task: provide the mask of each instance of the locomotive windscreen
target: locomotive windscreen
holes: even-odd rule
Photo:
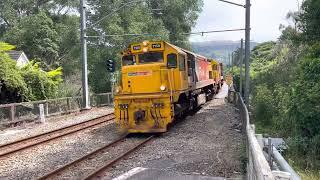
[[[133,55],[127,55],[122,57],[122,62],[123,66],[130,65],[134,65],[135,61],[135,56]]]
[[[141,64],[154,63],[163,62],[163,53],[161,52],[149,52],[147,53],[139,54],[139,63]]]

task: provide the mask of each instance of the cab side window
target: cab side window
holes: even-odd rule
[[[218,66],[216,64],[214,65],[213,66],[213,70],[218,70]]]
[[[176,68],[177,66],[177,55],[173,53],[172,54],[168,54],[167,57],[167,64],[168,68]]]
[[[185,56],[181,55],[179,55],[179,70],[181,71],[185,71]]]

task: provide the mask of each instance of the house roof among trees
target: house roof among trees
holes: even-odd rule
[[[23,52],[24,51],[18,51],[12,50],[7,52],[6,52],[11,58],[12,59],[16,61],[17,61]]]

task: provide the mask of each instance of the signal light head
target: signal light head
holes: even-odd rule
[[[112,60],[108,60],[106,61],[107,69],[109,72],[115,72],[115,62]]]

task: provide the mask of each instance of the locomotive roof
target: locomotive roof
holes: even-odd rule
[[[206,57],[195,53],[184,49],[176,46],[167,42],[164,42],[175,48],[179,50],[180,51],[185,52],[183,53],[188,53],[194,55],[195,57],[199,57],[208,60],[206,61],[210,60]]]
[[[168,44],[168,45],[173,47],[174,48],[180,53],[185,53],[185,51],[183,51],[183,49],[179,47],[165,41],[162,41],[167,44]]]
[[[184,52],[191,54],[197,57],[198,57],[209,60],[207,57],[200,55],[195,53],[181,48]]]

